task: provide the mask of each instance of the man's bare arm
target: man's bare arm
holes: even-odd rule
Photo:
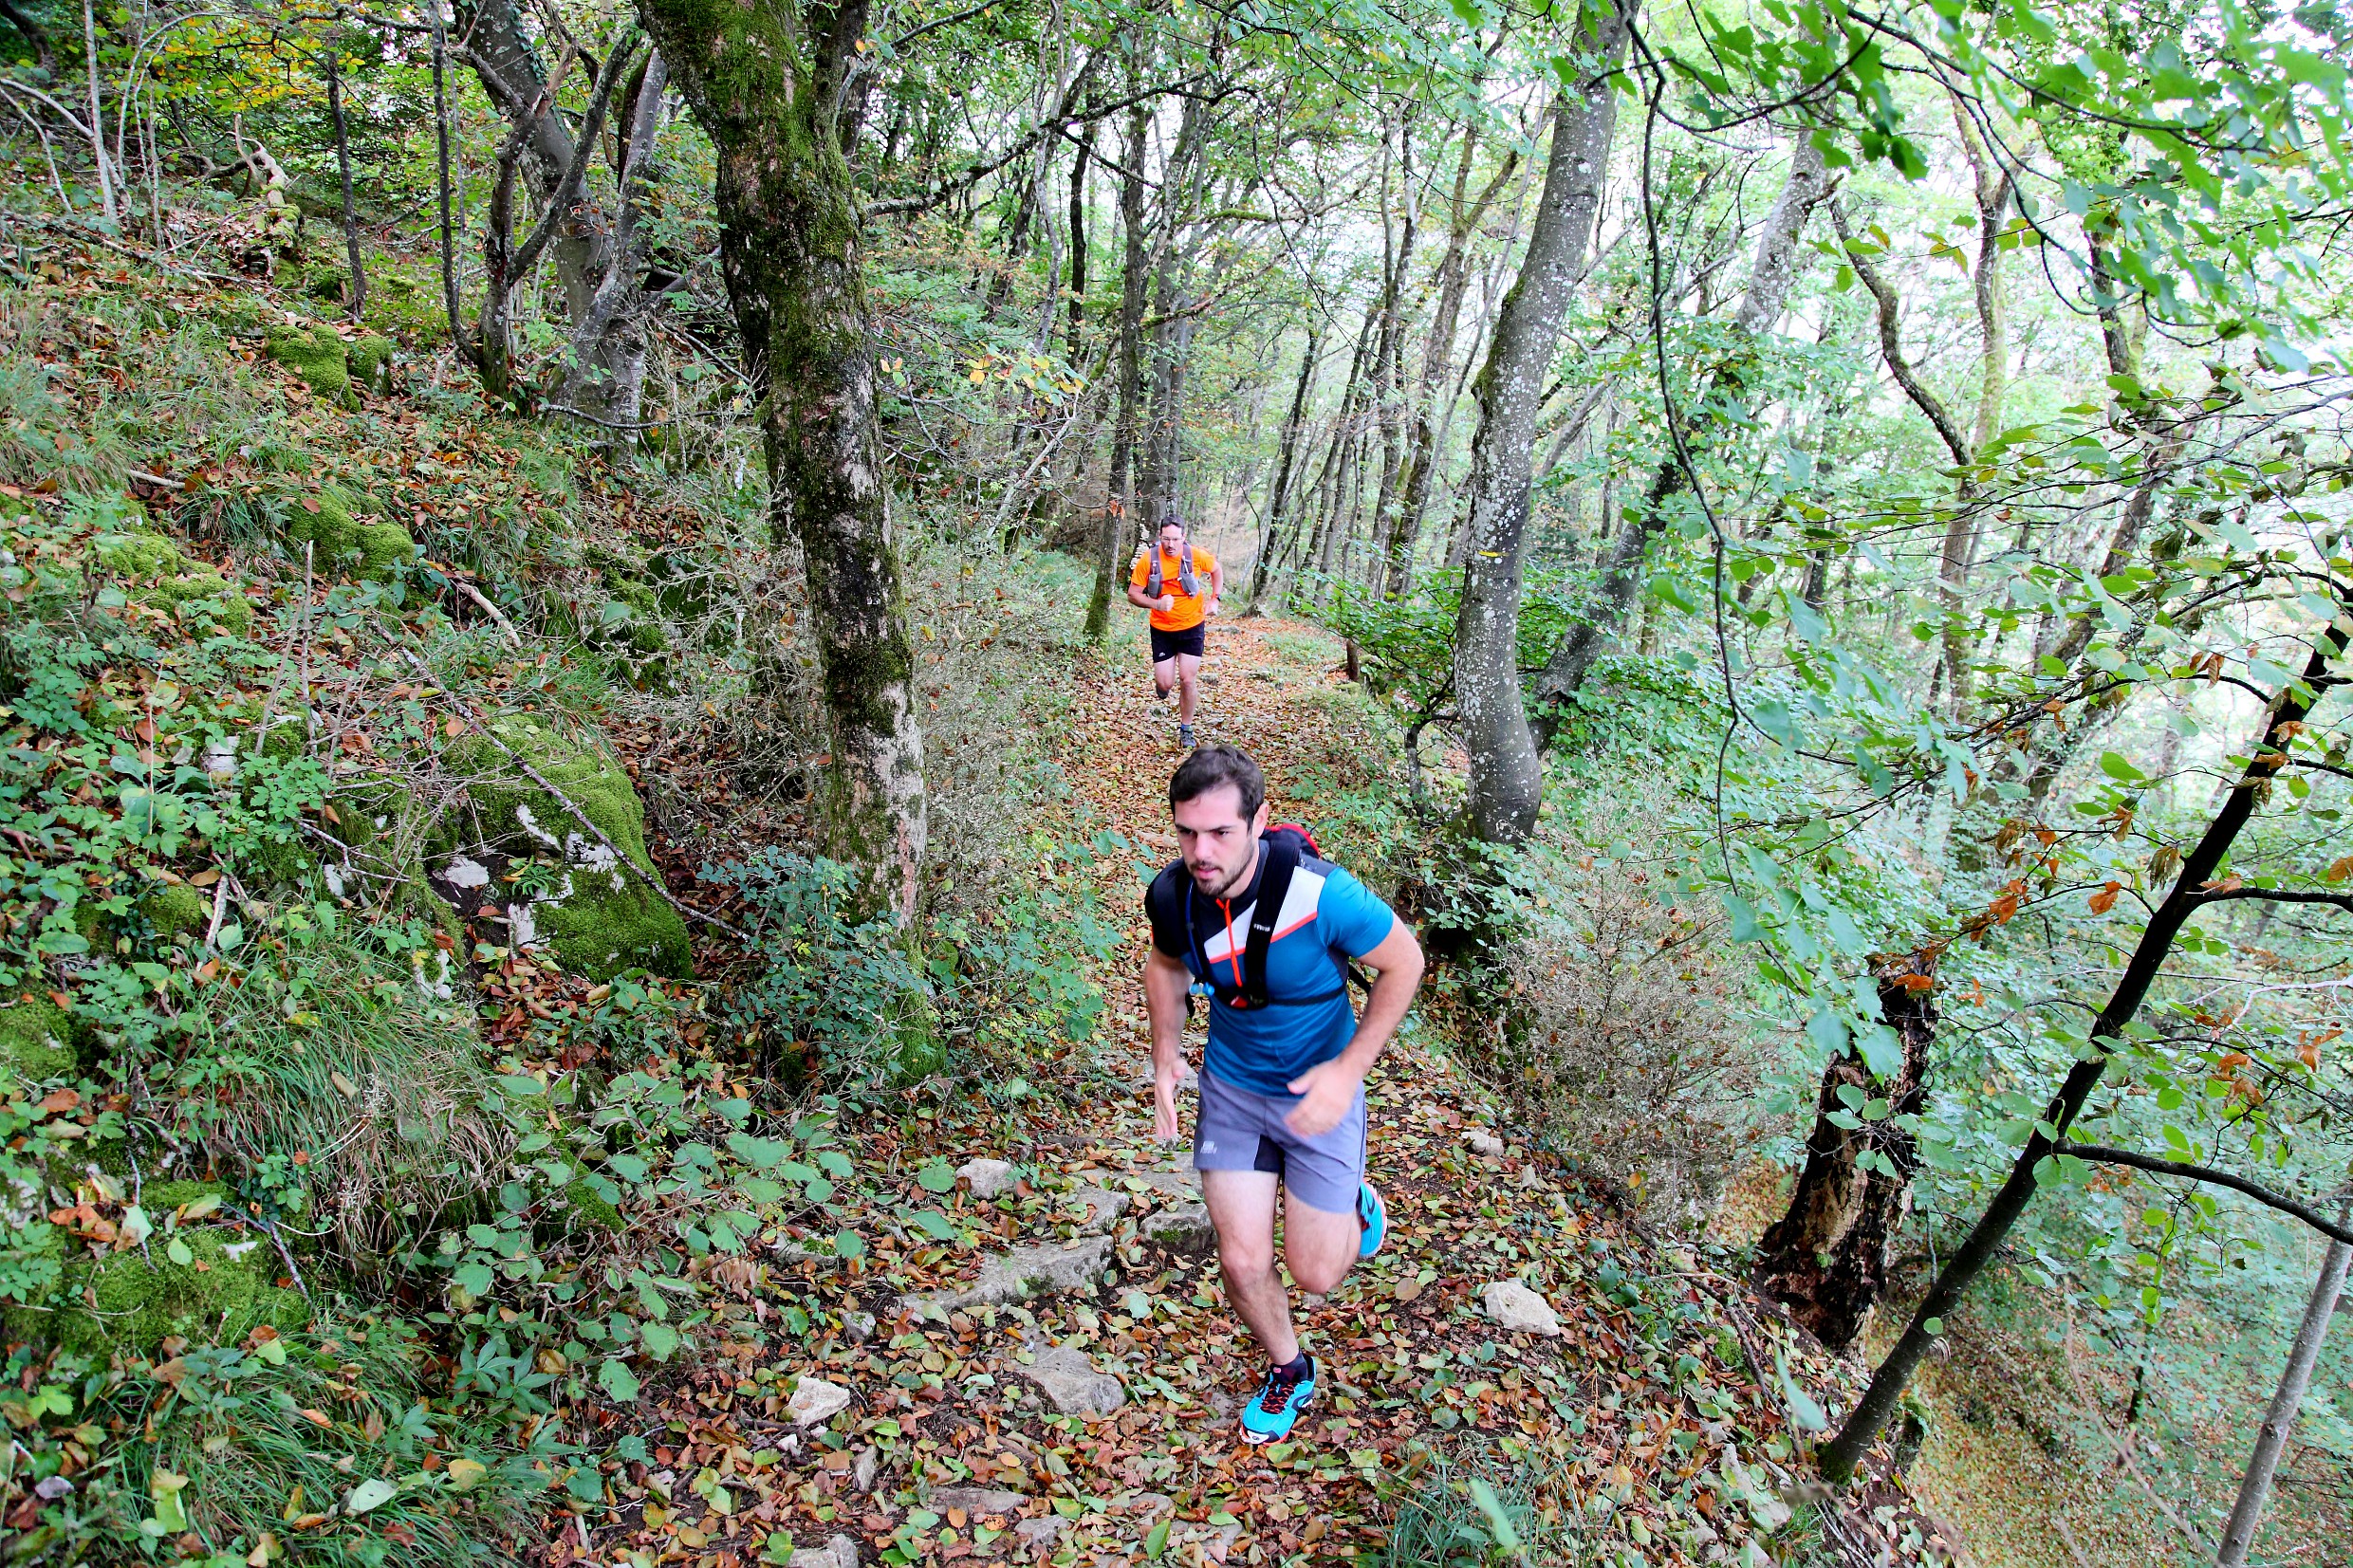
[[[1188,1015],[1187,996],[1192,977],[1182,963],[1153,947],[1148,952],[1144,975],[1144,987],[1152,1038],[1155,1087],[1155,1137],[1171,1141],[1178,1135],[1176,1091],[1184,1068],[1183,1033]]]
[[[1362,964],[1378,971],[1352,1042],[1337,1061],[1361,1080],[1389,1042],[1410,1007],[1424,972],[1425,959],[1417,940],[1403,921],[1394,919],[1389,934],[1362,957]]]

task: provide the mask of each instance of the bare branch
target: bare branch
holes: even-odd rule
[[[2068,1154],[2086,1161],[2122,1166],[2161,1175],[2182,1177],[2233,1190],[2263,1205],[2295,1218],[2333,1240],[2353,1245],[2353,1229],[2331,1220],[2314,1208],[2232,1172],[2190,1162],[2164,1159],[2108,1147],[2064,1142],[2056,1147],[2054,1153]]]

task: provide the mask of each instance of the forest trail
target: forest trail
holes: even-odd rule
[[[1240,1442],[1233,1414],[1262,1372],[1254,1346],[1225,1308],[1186,1148],[1154,1143],[1141,995],[1139,861],[1168,852],[1150,846],[1102,866],[1106,908],[1137,916],[1107,978],[1103,1024],[1061,1064],[1070,1115],[1034,1097],[995,1109],[971,1080],[895,1128],[846,1129],[862,1169],[962,1168],[954,1191],[935,1195],[906,1179],[906,1201],[945,1208],[979,1245],[936,1245],[906,1228],[848,1268],[788,1248],[742,1292],[765,1323],[807,1310],[807,1334],[726,1342],[666,1396],[675,1415],[647,1485],[618,1487],[621,1522],[598,1532],[594,1559],[694,1564],[1011,1561],[1078,1564],[1468,1560],[1436,1540],[1481,1522],[1464,1482],[1486,1477],[1529,1540],[1578,1554],[1531,1560],[1761,1564],[1824,1546],[1852,1546],[1829,1560],[1923,1561],[1924,1524],[1898,1493],[1881,1529],[1863,1520],[1850,1543],[1785,1500],[1792,1449],[1781,1402],[1750,1370],[1787,1331],[1738,1304],[1746,1291],[1686,1249],[1658,1246],[1491,1119],[1473,1085],[1419,1032],[1394,1044],[1371,1082],[1371,1171],[1390,1204],[1391,1245],[1302,1316],[1303,1337],[1325,1366],[1325,1390],[1292,1441],[1262,1448]],[[1342,676],[1298,660],[1333,650],[1326,633],[1257,619],[1214,631],[1200,732],[1246,747],[1269,767],[1278,816],[1299,814],[1286,790],[1328,735],[1315,694]],[[1076,786],[1131,840],[1167,845],[1164,783],[1176,759],[1173,714],[1157,713],[1142,658],[1086,655],[1079,669],[1080,701],[1057,747]],[[1513,1279],[1549,1301],[1558,1332],[1506,1327],[1482,1307],[1483,1287]],[[1830,1364],[1790,1346],[1791,1375],[1817,1386]],[[565,1533],[549,1541],[552,1563],[591,1556]]]

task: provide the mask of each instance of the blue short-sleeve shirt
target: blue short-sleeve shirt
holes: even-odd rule
[[[1346,990],[1346,960],[1363,956],[1388,936],[1396,918],[1391,909],[1346,869],[1303,855],[1272,932],[1267,958],[1268,1005],[1251,1009],[1213,999],[1204,1071],[1233,1086],[1267,1096],[1290,1096],[1289,1083],[1307,1069],[1340,1056],[1353,1038],[1357,1020]],[[1195,980],[1239,986],[1250,927],[1265,868],[1265,856],[1248,886],[1226,900],[1208,897],[1183,877],[1192,933],[1154,913],[1154,943],[1160,951],[1181,962]],[[1328,996],[1328,1000],[1305,1005],[1272,1005],[1281,999]],[[1200,968],[1205,954],[1212,974]]]

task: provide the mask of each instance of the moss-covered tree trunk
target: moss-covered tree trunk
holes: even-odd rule
[[[860,213],[838,122],[844,73],[865,27],[866,5],[741,7],[702,0],[640,0],[639,11],[677,85],[715,147],[723,273],[761,409],[773,528],[802,544],[832,740],[826,807],[831,853],[866,870],[873,905],[912,913],[927,833],[921,740],[913,707],[912,656],[874,418],[875,355],[862,276]]]

